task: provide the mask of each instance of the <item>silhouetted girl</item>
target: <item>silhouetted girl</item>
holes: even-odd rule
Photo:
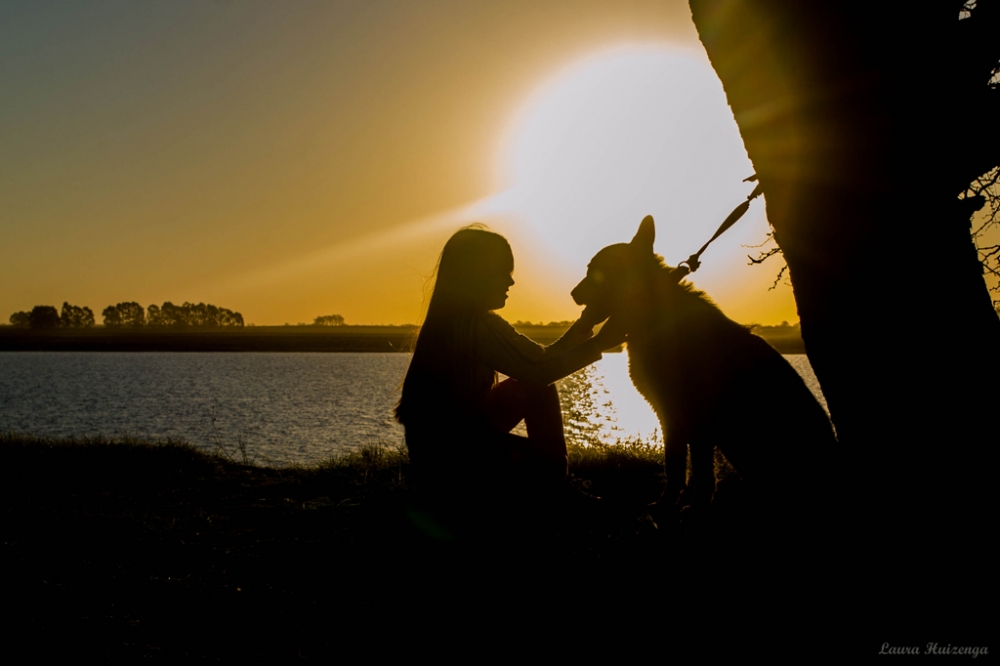
[[[560,405],[554,382],[601,358],[601,351],[621,343],[609,329],[592,338],[593,322],[581,317],[560,340],[545,348],[518,333],[494,311],[505,306],[508,290],[513,284],[514,259],[505,237],[474,225],[460,230],[448,240],[437,263],[435,284],[404,383],[395,418],[404,425],[413,470],[434,483],[462,485],[506,476],[513,479],[532,478],[543,483],[566,478],[567,458]],[[509,434],[523,418],[527,426],[527,438]],[[498,383],[498,372],[509,378]]]

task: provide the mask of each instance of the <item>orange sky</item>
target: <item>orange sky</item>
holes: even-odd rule
[[[466,222],[483,221],[510,238],[516,258],[515,286],[503,315],[510,320],[566,320],[580,311],[567,294],[600,246],[630,239],[643,214],[657,217],[657,250],[673,264],[695,251],[750,188],[739,181],[752,172],[720,87],[697,40],[685,1],[591,2],[449,1],[403,2],[170,2],[20,3],[0,6],[0,228],[0,319],[39,304],[75,303],[99,311],[115,302],[205,301],[240,311],[248,321],[263,325],[311,321],[317,315],[339,313],[350,323],[407,323],[420,319],[423,281],[448,235]],[[733,319],[771,323],[796,319],[790,287],[768,291],[782,260],[749,269],[744,245],[763,241],[767,229],[761,200],[746,218],[703,257],[705,265],[695,277]]]

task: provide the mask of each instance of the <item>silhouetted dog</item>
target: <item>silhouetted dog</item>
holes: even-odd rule
[[[744,487],[764,503],[779,502],[793,511],[798,507],[788,504],[806,500],[802,495],[825,488],[822,478],[836,442],[829,419],[795,370],[767,343],[727,317],[707,297],[686,282],[678,282],[678,275],[652,251],[655,231],[652,217],[645,217],[631,243],[612,245],[601,250],[589,264],[586,278],[572,291],[573,298],[599,320],[607,316],[626,331],[630,373],[633,383],[657,413],[664,437],[667,485],[661,504],[673,505],[685,487],[687,450],[690,446],[694,507],[710,505],[716,488],[713,447],[717,447],[741,475]]]

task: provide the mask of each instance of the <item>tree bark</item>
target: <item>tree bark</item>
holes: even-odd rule
[[[863,570],[924,591],[926,582],[901,578],[899,572],[916,564],[936,573],[939,584],[946,572],[971,585],[985,564],[985,540],[993,525],[994,472],[986,455],[995,436],[997,361],[1000,327],[970,234],[971,207],[957,198],[972,179],[1000,163],[993,122],[979,115],[995,104],[996,91],[987,85],[1000,45],[996,2],[981,0],[969,19],[958,21],[962,2],[899,5],[856,1],[794,2],[775,0],[690,0],[693,18],[713,66],[720,77],[766,198],[768,218],[788,266],[807,352],[828,402],[841,446],[832,466],[848,517],[842,527],[848,556]],[[871,338],[857,337],[856,330],[872,329]]]

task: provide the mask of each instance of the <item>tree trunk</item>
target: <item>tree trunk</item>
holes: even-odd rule
[[[690,0],[694,21],[716,72],[720,77],[766,198],[768,218],[788,266],[807,351],[829,404],[841,446],[832,466],[843,502],[846,555],[862,571],[924,594],[929,584],[972,585],[983,572],[987,534],[993,531],[993,470],[988,467],[989,441],[996,441],[994,419],[1000,328],[970,235],[970,206],[957,198],[971,180],[1000,162],[992,119],[981,116],[997,97],[987,84],[1000,44],[996,2],[981,0],[969,19],[958,21],[962,2],[911,4],[830,1],[805,3],[776,0]],[[900,577],[914,565],[935,573],[933,580]]]

